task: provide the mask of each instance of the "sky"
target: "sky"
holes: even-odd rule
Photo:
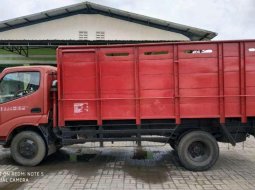
[[[88,0],[91,2],[120,9],[131,12],[140,14],[165,20],[182,24],[208,30],[218,33],[218,35],[215,40],[247,39],[255,39],[255,0]],[[84,2],[83,0],[27,0],[23,1],[19,0],[1,0],[0,11],[0,21],[27,15],[47,10],[77,3]]]

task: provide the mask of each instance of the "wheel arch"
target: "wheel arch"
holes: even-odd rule
[[[40,127],[32,125],[23,125],[18,127],[17,127],[11,131],[11,132],[8,136],[6,142],[7,143],[3,146],[6,148],[9,148],[14,137],[19,133],[25,131],[31,131],[35,132],[40,135],[43,139],[45,143],[45,144],[47,148],[48,142],[43,131]]]
[[[219,134],[219,132],[215,130],[218,130],[216,129],[213,130],[212,128],[208,127],[204,126],[206,127],[203,127],[199,126],[201,127],[196,127],[188,129],[188,128],[181,129],[176,132],[176,135],[175,140],[177,143],[177,145],[182,138],[183,137],[187,134],[195,131],[201,131],[206,132],[210,134],[216,139],[217,139],[217,137]]]

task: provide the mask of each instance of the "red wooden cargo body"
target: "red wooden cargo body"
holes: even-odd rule
[[[59,126],[65,126],[65,121],[80,120],[97,120],[98,125],[101,125],[103,120],[110,120],[135,119],[138,125],[142,119],[175,119],[178,124],[182,118],[219,118],[222,123],[229,117],[240,117],[244,123],[247,117],[255,115],[255,41],[226,41],[222,42],[173,43],[105,46],[84,46],[62,47],[58,48],[59,98]]]

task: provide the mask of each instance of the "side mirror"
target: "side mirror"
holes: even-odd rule
[[[57,80],[54,80],[52,83],[51,88],[51,92],[53,92],[57,91]]]

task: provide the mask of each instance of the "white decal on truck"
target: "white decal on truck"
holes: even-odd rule
[[[0,107],[0,111],[2,112],[11,111],[24,111],[29,107],[27,106],[12,106],[8,107]]]
[[[77,113],[75,114],[79,113],[88,112],[89,110],[88,103],[75,103],[73,104],[74,106],[74,113]]]

